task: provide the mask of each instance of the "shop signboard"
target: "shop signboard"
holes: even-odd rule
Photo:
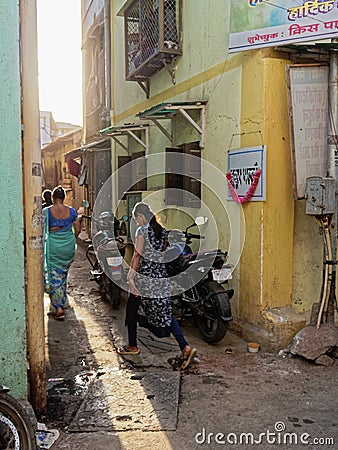
[[[312,65],[291,65],[287,67],[287,80],[289,104],[290,132],[290,138],[292,161],[294,193],[295,199],[300,199],[305,197],[306,178],[310,176],[319,176],[324,177],[326,173],[326,159],[327,139],[328,117],[328,89],[329,67],[326,65],[314,64]]]
[[[243,199],[247,194],[254,182],[254,178],[258,171],[260,171],[259,180],[255,190],[250,200],[253,201],[264,201],[266,198],[266,148],[263,144],[262,146],[243,148],[228,151],[228,173],[231,174],[231,178],[233,186],[239,199]],[[228,187],[227,192],[227,199],[232,200],[234,199]]]
[[[300,0],[231,0],[231,11],[229,45],[229,52],[237,52],[265,47],[300,43],[338,37],[338,0],[316,0],[312,1]]]

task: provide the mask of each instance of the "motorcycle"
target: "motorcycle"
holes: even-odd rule
[[[206,224],[207,217],[198,217],[185,231],[175,230],[170,231],[168,235],[168,244],[165,254],[166,267],[171,280],[172,300],[174,314],[180,314],[181,318],[192,316],[205,341],[210,344],[219,342],[224,338],[229,323],[232,319],[230,300],[234,294],[234,289],[225,289],[224,285],[231,279],[231,266],[225,264],[227,257],[227,252],[223,252],[219,249],[193,253],[190,246],[192,239],[204,239],[203,235],[193,234],[188,231],[193,226]]]
[[[92,276],[91,281],[96,281],[99,285],[102,299],[109,301],[114,310],[120,307],[122,289],[120,286],[123,275],[123,260],[126,244],[123,238],[119,236],[121,229],[120,221],[110,212],[106,211],[100,213],[97,219],[87,215],[81,216],[92,221],[92,225],[94,232],[92,239],[92,243],[87,247],[86,253],[86,257],[92,267],[91,274]],[[125,222],[128,220],[128,216],[122,216],[121,221]]]
[[[32,421],[19,401],[14,398],[8,393],[10,389],[0,384],[0,449],[10,449],[33,450],[37,449],[35,432]]]

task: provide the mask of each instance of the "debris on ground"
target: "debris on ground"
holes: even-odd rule
[[[329,366],[334,364],[334,355],[336,354],[338,346],[338,329],[336,326],[328,324],[322,324],[318,330],[316,326],[308,326],[299,331],[294,337],[292,342],[288,348],[287,351],[294,356],[300,356],[321,365]]]
[[[59,437],[59,431],[55,429],[47,429],[46,425],[38,422],[37,425],[36,438],[38,449],[48,449],[52,447],[52,446],[56,441]]]

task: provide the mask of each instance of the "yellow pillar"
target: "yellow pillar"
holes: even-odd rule
[[[26,269],[27,283],[26,290],[28,341],[30,385],[30,401],[37,412],[41,411],[46,405],[45,372],[44,306],[43,299],[44,293],[43,282],[41,210],[41,162],[40,125],[38,93],[37,27],[36,0],[22,0],[20,4],[21,30],[22,98],[23,132],[24,200],[25,211]]]
[[[266,202],[250,202],[243,206],[246,226],[246,238],[241,260],[239,317],[253,326],[247,326],[248,332],[245,337],[250,337],[250,333],[256,333],[266,347],[277,349],[287,345],[297,330],[304,325],[304,319],[296,315],[291,306],[293,253],[294,205],[292,189],[291,155],[289,137],[289,124],[286,79],[285,74],[287,61],[271,49],[250,52],[245,59],[242,69],[242,109],[241,126],[242,138],[241,147],[266,145]]]

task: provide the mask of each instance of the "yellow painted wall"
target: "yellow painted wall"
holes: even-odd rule
[[[286,78],[286,66],[289,62],[285,53],[278,53],[273,48],[228,55],[227,47],[230,1],[213,0],[213,4],[200,0],[185,0],[183,13],[184,35],[183,56],[177,60],[176,85],[172,84],[168,73],[163,69],[150,80],[150,98],[146,99],[137,83],[124,81],[124,66],[120,64],[124,57],[124,46],[120,44],[123,33],[123,18],[116,18],[114,22],[114,97],[113,120],[118,124],[137,121],[136,114],[161,102],[207,100],[205,124],[205,147],[202,152],[203,160],[212,164],[224,175],[227,170],[227,155],[229,150],[266,144],[266,202],[251,202],[242,207],[233,201],[227,201],[225,210],[220,207],[220,203],[210,187],[207,171],[202,173],[202,197],[216,221],[219,235],[218,246],[224,250],[230,247],[232,255],[239,255],[231,284],[235,291],[232,305],[234,317],[271,331],[271,321],[282,323],[284,319],[282,311],[275,319],[267,319],[267,311],[295,306],[298,311],[310,311],[311,304],[303,290],[313,290],[315,283],[309,281],[314,272],[305,273],[303,254],[305,249],[305,261],[311,261],[311,252],[302,243],[304,224],[308,231],[307,238],[311,237],[315,227],[293,199]],[[150,128],[150,154],[164,151],[171,142],[151,123]],[[196,137],[189,127],[179,118],[175,125],[175,144],[192,141]],[[186,226],[187,218],[173,210],[166,215],[166,226],[180,228]],[[207,238],[204,245],[213,247],[213,229],[210,223],[203,231]],[[150,180],[149,189],[159,189],[163,184],[163,176]],[[203,215],[205,209],[188,211],[192,216]],[[115,0],[115,12],[124,1]],[[316,257],[320,252],[320,244],[316,245]],[[164,158],[157,169],[164,169]],[[219,188],[226,196],[226,185]],[[319,269],[316,261],[314,270]],[[119,153],[124,154],[122,150],[117,148]]]
[[[295,207],[295,219],[294,236],[293,259],[293,279],[292,304],[295,310],[301,313],[306,312],[308,317],[313,303],[319,301],[321,289],[323,268],[323,255],[324,251],[323,244],[323,240],[320,234],[318,224],[314,217],[305,214],[305,200],[297,200]]]

